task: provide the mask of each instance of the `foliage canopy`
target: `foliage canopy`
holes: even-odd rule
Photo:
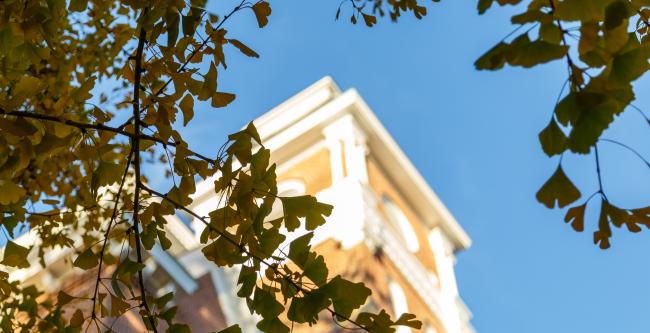
[[[267,26],[272,10],[269,1],[236,1],[228,13],[207,12],[205,0],[169,1],[48,0],[44,1],[10,0],[0,4],[0,224],[10,240],[19,227],[28,228],[40,241],[28,248],[8,240],[0,266],[0,328],[4,331],[78,332],[92,324],[99,330],[109,330],[101,319],[137,309],[151,331],[164,327],[170,332],[187,332],[187,326],[174,322],[174,308],[167,305],[172,296],[153,297],[145,292],[143,252],[158,244],[165,249],[171,246],[164,227],[165,217],[181,210],[207,225],[201,237],[204,256],[219,266],[240,266],[238,296],[246,299],[250,309],[262,317],[257,327],[264,332],[289,332],[289,327],[280,318],[313,325],[321,311],[370,332],[393,332],[398,324],[418,328],[422,325],[409,314],[393,320],[385,313],[352,313],[364,304],[371,291],[362,284],[330,276],[323,258],[310,249],[311,232],[291,242],[288,254],[278,255],[277,248],[286,239],[279,229],[294,230],[303,223],[310,232],[324,223],[332,208],[310,196],[278,199],[274,164],[269,163],[269,155],[253,124],[232,135],[213,158],[194,152],[175,128],[190,125],[198,102],[208,102],[215,108],[225,107],[235,99],[235,93],[219,90],[218,73],[228,67],[224,49],[234,48],[244,56],[256,58],[260,55],[225,29],[233,15],[254,15],[259,29]],[[633,82],[648,70],[649,0],[478,0],[479,14],[495,5],[527,5],[522,13],[511,17],[518,28],[478,59],[474,65],[481,70],[496,70],[508,65],[528,68],[551,61],[566,61],[567,80],[547,127],[538,134],[544,152],[550,156],[560,155],[557,169],[536,196],[547,208],[566,207],[582,197],[561,166],[564,153],[595,153],[599,190],[581,204],[569,209],[565,219],[578,231],[583,231],[585,207],[596,196],[601,202],[601,212],[593,242],[609,248],[612,225],[638,232],[641,225],[650,226],[650,208],[621,209],[609,201],[601,185],[598,149],[602,133],[634,100]],[[45,253],[58,246],[76,251],[73,265],[81,269],[98,271],[95,286],[87,295],[70,295],[61,291],[55,300],[43,296],[41,291],[8,280],[10,270],[29,267],[28,254],[35,251],[43,265]],[[335,15],[373,27],[383,15],[395,21],[408,13],[419,19],[427,14],[425,0],[353,0],[341,2]],[[188,208],[197,180],[219,175],[213,187],[225,202],[204,218]],[[150,188],[142,171],[143,163],[156,160],[169,165],[169,173],[175,184],[167,191]],[[114,255],[106,249],[124,242],[135,251],[131,256]],[[285,214],[279,219],[267,221],[274,201],[281,200]],[[92,96],[99,81],[111,83],[113,92]],[[99,281],[106,266],[114,266],[109,288]],[[300,270],[294,271],[286,263],[290,261]],[[261,269],[267,279],[257,278]],[[236,326],[224,332],[238,332]]]

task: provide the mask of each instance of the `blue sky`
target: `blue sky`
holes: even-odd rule
[[[564,62],[529,70],[507,69],[497,72],[478,72],[473,67],[473,61],[510,31],[509,15],[515,11],[512,7],[493,9],[483,16],[477,15],[474,1],[447,1],[429,6],[429,15],[421,21],[405,19],[397,25],[383,20],[373,29],[333,20],[338,1],[274,2],[268,29],[257,29],[252,13],[238,14],[227,28],[232,37],[238,38],[261,54],[261,59],[246,58],[234,52],[228,53],[228,70],[220,74],[220,90],[238,93],[238,99],[226,109],[213,110],[208,106],[196,110],[193,125],[184,131],[193,145],[201,152],[214,155],[225,136],[325,75],[331,75],[343,89],[354,87],[358,90],[423,175],[474,240],[473,248],[458,255],[457,274],[461,294],[475,315],[473,323],[479,332],[650,332],[650,276],[648,231],[632,235],[623,230],[615,230],[612,249],[603,252],[591,243],[595,219],[592,211],[585,233],[576,233],[562,221],[564,212],[549,210],[534,200],[535,192],[554,170],[558,160],[546,158],[539,146],[536,134],[546,125],[565,76]],[[628,151],[603,142],[601,152],[605,191],[613,202],[629,208],[650,204],[650,171]],[[604,136],[630,144],[646,156],[650,156],[648,124],[633,110],[623,115]],[[593,156],[566,156],[565,169],[587,196],[597,189]],[[650,98],[639,95],[636,105],[650,110]],[[649,82],[642,80],[638,85],[638,92],[647,91]]]

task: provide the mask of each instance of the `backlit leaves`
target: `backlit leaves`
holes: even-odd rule
[[[602,0],[578,0],[542,1],[530,0],[524,12],[512,16],[511,22],[520,26],[476,61],[476,68],[492,70],[503,68],[505,64],[515,66],[530,67],[553,60],[563,60],[566,73],[566,88],[562,88],[560,101],[555,107],[551,122],[538,134],[543,151],[550,157],[567,153],[589,154],[605,131],[626,109],[635,98],[633,83],[649,70],[648,60],[650,56],[648,51],[650,10],[648,1]],[[557,206],[562,207],[579,198],[579,192],[559,167],[557,172],[551,177],[537,194],[537,199],[549,208]],[[594,235],[594,242],[602,248],[608,248],[611,235],[610,223],[628,221],[606,198],[598,172],[599,194],[603,200],[598,230]],[[565,220],[576,230],[581,232],[585,227],[584,211],[588,203],[568,209]],[[478,0],[478,11],[482,14],[495,3],[502,5],[523,2],[519,0]],[[629,231],[637,233],[640,229],[637,224],[627,224]],[[526,29],[524,33],[508,41],[520,28]],[[534,41],[529,40],[536,32],[539,38]],[[633,216],[632,210],[627,210],[627,216]]]
[[[560,128],[555,120],[556,119],[552,119],[547,127],[539,133],[539,138],[542,148],[547,155],[550,156],[563,153],[566,149],[567,145],[567,138],[563,131]]]
[[[241,42],[235,39],[231,39],[227,41],[236,47],[244,54],[250,57],[259,58],[259,54],[257,53]]]
[[[527,34],[522,34],[509,44],[501,42],[478,59],[475,63],[476,69],[487,70],[501,69],[506,62],[512,66],[531,67],[557,59],[562,58],[568,51],[568,46],[550,43],[544,40],[539,40],[531,41]]]
[[[29,253],[29,249],[17,244],[12,241],[8,241],[4,249],[3,258],[0,264],[7,266],[19,268],[25,268],[30,267],[30,263],[28,262],[27,257]]]
[[[269,3],[265,1],[261,1],[256,3],[252,6],[252,10],[253,10],[258,23],[259,28],[262,28],[268,24],[268,17],[271,13],[271,8]]]
[[[98,264],[99,260],[96,254],[91,250],[93,249],[88,248],[80,254],[77,257],[72,264],[76,267],[87,270],[93,268]]]
[[[579,199],[581,195],[580,192],[565,174],[560,164],[551,177],[541,188],[536,195],[537,200],[549,208],[554,208],[556,205],[561,208]]]
[[[288,230],[292,231],[300,226],[299,218],[305,218],[305,226],[307,230],[313,230],[317,227],[325,223],[324,216],[330,216],[333,207],[330,205],[318,202],[313,196],[305,195],[306,196],[288,197],[281,198],[283,206],[285,222]]]

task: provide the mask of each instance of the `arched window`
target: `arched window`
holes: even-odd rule
[[[389,290],[394,313],[396,318],[398,318],[403,314],[408,312],[408,305],[406,296],[403,290],[399,284],[394,281],[389,281]],[[409,328],[404,326],[397,326],[396,333],[410,333],[413,331]]]
[[[384,195],[382,198],[384,209],[390,220],[393,223],[400,233],[405,243],[408,250],[412,252],[417,252],[419,249],[419,244],[417,236],[410,222],[404,213],[388,196]]]

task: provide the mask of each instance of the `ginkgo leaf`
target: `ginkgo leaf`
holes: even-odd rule
[[[70,325],[74,327],[81,327],[85,321],[83,313],[80,309],[77,309],[73,314],[70,320]]]
[[[239,325],[237,324],[236,324],[229,327],[218,332],[216,333],[242,333],[242,331]]]
[[[259,322],[256,326],[263,332],[268,333],[289,333],[290,331],[289,327],[286,326],[279,318],[275,317],[276,318],[265,318]]]
[[[558,19],[568,21],[584,21],[603,20],[605,12],[605,9],[613,0],[591,0],[587,1],[581,0],[566,0],[557,3],[555,7],[554,16]]]
[[[180,108],[183,114],[183,125],[186,126],[193,117],[194,115],[194,101],[193,97],[189,94],[188,94],[184,96],[179,105]]]
[[[313,196],[307,195],[303,196],[287,197],[281,197],[284,213],[286,230],[292,231],[300,226],[299,217],[304,217],[306,221],[306,225],[305,226],[307,230],[313,230],[326,222],[323,216],[329,216],[334,208],[330,205],[318,202]]]
[[[579,199],[581,195],[579,190],[575,186],[569,179],[564,172],[560,164],[555,172],[547,181],[536,194],[536,197],[539,202],[544,204],[547,208],[554,208],[556,205],[561,208]]]
[[[62,290],[58,292],[57,299],[57,305],[62,306],[70,302],[75,299],[74,297],[66,293]]]
[[[511,43],[506,54],[507,63],[514,66],[530,67],[564,57],[568,51],[569,46],[563,45],[559,45],[550,43],[543,40],[530,41],[528,34],[522,34]]]
[[[73,12],[80,12],[86,10],[88,4],[88,0],[71,0],[67,9]]]
[[[99,188],[103,186],[110,185],[116,182],[120,181],[123,174],[123,167],[118,164],[113,163],[109,162],[100,161],[98,167],[93,171],[92,175],[92,179],[91,183],[92,189],[96,191]]]
[[[217,70],[214,62],[210,62],[210,67],[207,74],[204,76],[204,80],[201,88],[197,96],[199,100],[206,100],[211,97],[215,93],[217,85]]]
[[[259,58],[259,54],[238,40],[234,39],[229,39],[228,41],[234,46],[238,48],[242,53],[250,57]]]
[[[175,323],[170,326],[167,331],[169,333],[191,333],[191,330],[189,326],[188,325]]]
[[[3,259],[0,264],[13,267],[20,268],[26,268],[31,267],[27,259],[30,249],[17,244],[9,240],[6,245],[4,249]]]
[[[373,15],[362,13],[363,18],[365,23],[368,27],[371,27],[377,23],[377,18]]]
[[[336,276],[321,288],[329,295],[331,295],[333,307],[336,312],[346,317],[350,317],[353,311],[365,304],[372,291],[361,282],[354,283],[345,279],[340,276]]]
[[[500,42],[488,51],[475,61],[475,65],[476,69],[483,70],[494,70],[502,68],[505,65],[506,61],[505,53],[508,49],[508,43]]]
[[[556,119],[551,119],[549,125],[543,130],[539,134],[539,140],[542,146],[543,151],[550,157],[554,155],[563,153],[567,147],[567,138],[563,131],[560,128],[555,120]]]
[[[98,265],[98,260],[99,260],[97,256],[92,250],[93,249],[88,248],[78,256],[77,257],[73,263],[74,266],[77,267],[87,270],[93,268]]]
[[[38,131],[36,127],[24,118],[20,117],[15,119],[4,118],[0,118],[0,129],[5,132],[19,137],[30,136]]]
[[[317,323],[320,312],[328,307],[331,303],[326,294],[322,293],[317,290],[306,294],[302,297],[294,297],[287,312],[287,317],[290,321],[300,323],[308,323],[312,325]]]
[[[13,91],[13,95],[31,96],[35,95],[39,91],[41,86],[41,82],[38,78],[31,76],[23,76],[18,82],[15,87]]]
[[[611,3],[607,6],[605,10],[604,27],[607,30],[611,30],[621,25],[629,17],[628,8],[628,3],[620,0]]]
[[[585,204],[573,207],[568,210],[564,219],[566,223],[570,223],[573,229],[578,232],[582,232],[584,229],[584,218],[586,203]]]
[[[254,294],[251,307],[254,311],[261,315],[264,318],[272,318],[276,317],[283,312],[284,308],[282,304],[278,302],[274,295],[268,291],[261,288],[256,288]]]
[[[9,180],[0,180],[0,204],[4,205],[8,205],[19,202],[26,194],[25,190],[16,184]]]
[[[268,2],[264,1],[261,1],[256,3],[252,6],[252,10],[253,10],[257,20],[259,28],[262,28],[268,24],[268,17],[271,13],[272,11],[270,6]]]
[[[130,304],[121,299],[121,298],[111,294],[111,304],[110,315],[113,317],[117,317],[124,313],[125,312],[130,308]]]
[[[216,108],[224,107],[231,103],[235,98],[237,96],[234,94],[222,92],[215,92],[212,96],[212,101],[211,105]]]
[[[92,94],[89,92],[94,88],[95,84],[96,78],[95,76],[90,76],[92,77],[87,78],[80,87],[75,90],[74,94],[74,98],[76,102],[82,103],[86,101],[92,97]]]
[[[404,313],[395,321],[395,325],[409,327],[417,329],[421,329],[422,325],[422,321],[416,320],[416,316],[412,314],[408,313]]]

